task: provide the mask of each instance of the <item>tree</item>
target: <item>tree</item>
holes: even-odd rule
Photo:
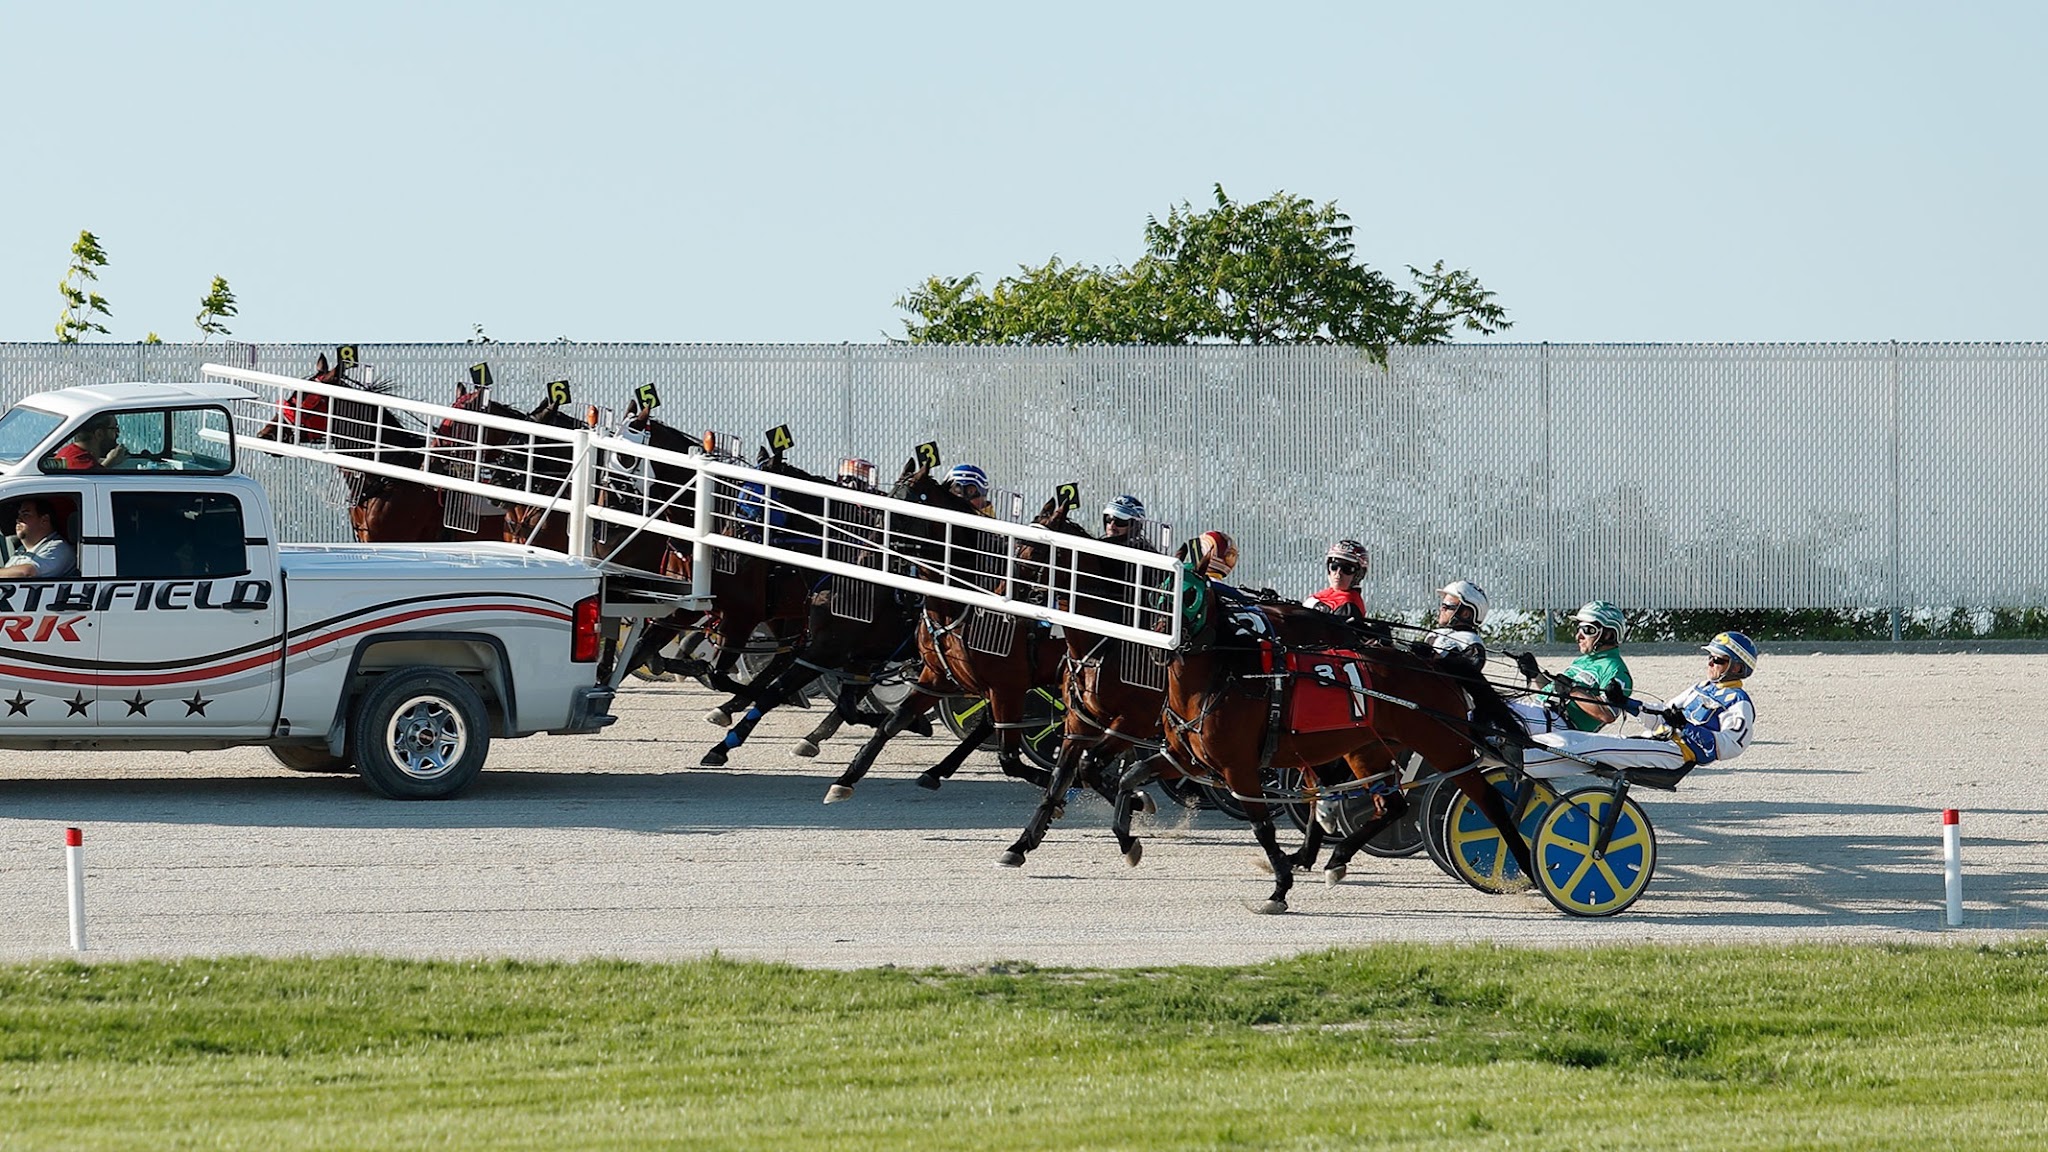
[[[81,336],[89,333],[108,334],[108,329],[96,318],[112,316],[110,306],[102,296],[86,291],[85,284],[97,280],[97,270],[107,265],[107,257],[97,237],[89,231],[83,230],[71,248],[73,260],[59,288],[66,303],[55,328],[59,344],[76,343]]]
[[[1026,266],[983,292],[978,276],[932,277],[899,299],[908,342],[957,344],[1200,343],[1280,344],[1325,343],[1364,347],[1382,361],[1389,345],[1447,342],[1457,330],[1489,335],[1510,327],[1505,311],[1471,273],[1435,263],[1429,271],[1409,266],[1414,288],[1404,290],[1383,274],[1354,260],[1353,227],[1334,202],[1322,204],[1283,192],[1253,203],[1234,203],[1218,184],[1213,208],[1199,211],[1186,202],[1145,224],[1145,254],[1129,268],[1065,265],[1056,257],[1039,267]]]
[[[226,335],[231,334],[225,322],[227,318],[235,316],[237,312],[236,301],[227,281],[217,274],[213,279],[209,290],[200,303],[200,309],[194,319],[195,326],[202,332],[202,343],[208,342],[213,334]]]

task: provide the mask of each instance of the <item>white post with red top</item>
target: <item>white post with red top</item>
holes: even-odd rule
[[[69,886],[69,908],[71,943],[75,951],[86,951],[86,939],[84,893],[84,871],[82,837],[82,829],[71,827],[65,829],[66,860]]]
[[[1959,824],[1959,810],[1949,809],[1943,812],[1944,853],[1946,898],[1946,924],[1951,927],[1960,927],[1963,922],[1963,904]]]

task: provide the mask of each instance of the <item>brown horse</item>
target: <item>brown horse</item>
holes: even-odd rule
[[[920,609],[917,638],[922,667],[915,689],[879,728],[828,791],[827,802],[844,801],[872,766],[883,745],[949,695],[983,696],[990,703],[951,754],[916,778],[921,787],[937,789],[992,732],[999,736],[998,761],[1003,774],[1049,787],[1050,774],[1025,762],[1022,753],[1025,708],[1033,690],[1059,682],[1063,650],[1044,626],[1026,619],[927,595]],[[956,527],[950,529],[954,553],[982,560],[985,573],[969,579],[990,592],[1005,593],[1002,559],[987,546],[986,534]],[[973,514],[975,507],[921,470],[906,490],[907,497],[934,507]],[[1046,504],[1033,523],[1069,534],[1087,535],[1067,517],[1068,505],[1057,497]],[[1025,589],[1033,583],[1024,564],[1014,566]],[[1043,559],[1029,568],[1041,575],[1035,584],[1045,587]]]
[[[779,653],[794,649],[810,617],[809,595],[817,577],[809,571],[730,551],[714,550],[710,611],[683,610],[652,623],[634,653],[628,654],[629,666],[704,676],[714,688],[737,695],[745,690],[730,674],[764,623],[774,637]],[[684,490],[698,473],[651,457],[644,468],[616,463],[600,471],[598,491],[606,505],[639,511],[682,526],[695,525],[695,500]],[[690,559],[663,534],[600,522],[598,553],[623,566],[679,579],[690,577]],[[764,529],[775,533],[775,544],[817,552],[818,529],[800,516],[767,526],[746,516],[745,493],[722,486],[713,501],[713,522],[718,533],[759,540]],[[654,419],[649,409],[634,408],[627,413],[621,431],[656,449],[681,454],[703,449],[706,442]],[[658,650],[693,629],[704,633],[717,644],[713,660],[666,661]],[[828,481],[785,463],[779,454],[757,461],[757,466],[780,475],[820,482]],[[714,443],[709,457],[739,463],[740,457],[719,453]],[[713,712],[727,715],[745,705],[736,700]],[[777,501],[803,507],[806,497],[779,497]]]
[[[1284,913],[1295,865],[1306,861],[1280,852],[1262,778],[1265,768],[1291,768],[1307,776],[1342,758],[1357,776],[1369,776],[1411,753],[1452,779],[1500,831],[1525,875],[1532,875],[1528,851],[1500,795],[1477,770],[1492,751],[1488,738],[1521,741],[1521,728],[1495,691],[1480,678],[1404,648],[1361,645],[1359,633],[1330,614],[1291,605],[1254,603],[1217,584],[1205,582],[1198,592],[1207,598],[1196,626],[1169,669],[1163,710],[1166,748],[1184,771],[1214,771],[1243,803],[1276,882],[1260,912]],[[1353,831],[1332,855],[1332,872],[1400,810],[1397,800],[1384,815]],[[1312,823],[1302,853],[1311,860],[1321,829]],[[1306,708],[1324,708],[1312,721]],[[1328,714],[1331,704],[1349,716]]]
[[[1104,636],[1068,626],[1063,629],[1066,652],[1061,665],[1064,704],[1062,743],[1046,794],[1015,842],[997,860],[1005,867],[1021,867],[1028,853],[1041,844],[1052,821],[1063,811],[1065,794],[1077,781],[1096,790],[1113,804],[1113,830],[1126,861],[1135,867],[1142,857],[1142,843],[1129,832],[1133,811],[1151,811],[1151,801],[1142,789],[1151,779],[1179,777],[1179,771],[1158,755],[1167,653],[1129,640]],[[1125,603],[1136,567],[1093,554],[1060,550],[1053,562],[1058,571],[1074,573],[1074,584],[1059,588],[1071,612],[1110,622],[1137,626],[1165,625],[1156,608]],[[1019,551],[1028,562],[1044,562],[1041,545],[1028,544]],[[1127,780],[1121,766],[1136,760]]]
[[[860,612],[843,613],[834,609],[833,601],[854,591],[835,578],[831,596],[812,600],[808,625],[798,646],[777,656],[720,711],[744,709],[720,742],[706,751],[699,762],[706,766],[723,766],[769,712],[785,703],[824,671],[840,672],[847,680],[834,704],[836,717],[829,717],[811,737],[821,740],[844,721],[868,724],[878,719],[856,709],[868,690],[867,681],[915,653],[916,604],[888,589],[849,580],[845,584],[872,590]],[[923,472],[913,459],[890,494],[902,499]],[[900,533],[914,533],[918,522],[910,517],[899,517],[895,525]],[[917,540],[899,541],[908,552],[917,550]]]

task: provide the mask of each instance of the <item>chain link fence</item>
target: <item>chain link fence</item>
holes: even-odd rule
[[[1365,592],[1376,613],[1415,613],[1445,581],[1468,577],[1488,590],[1497,609],[1560,609],[1601,597],[1638,609],[2047,605],[2043,541],[2030,510],[2047,504],[2048,473],[2035,459],[2048,344],[1453,345],[1395,350],[1384,368],[1357,351],[1329,347],[984,348],[556,343],[359,345],[361,360],[416,400],[451,401],[477,361],[491,364],[497,399],[525,409],[539,402],[545,382],[568,379],[576,403],[622,409],[642,384],[658,387],[661,420],[689,431],[793,429],[792,461],[822,473],[850,454],[874,459],[890,477],[918,442],[937,440],[946,461],[980,463],[998,486],[1048,497],[1059,483],[1078,482],[1089,505],[1133,492],[1183,537],[1217,527],[1239,539],[1242,582],[1302,594],[1322,584],[1321,555],[1332,538],[1359,538],[1373,554]],[[328,345],[0,345],[0,401],[67,386],[123,380],[190,380],[209,360],[305,377]],[[285,539],[342,539],[347,530],[335,479],[297,463],[243,456],[274,493]]]

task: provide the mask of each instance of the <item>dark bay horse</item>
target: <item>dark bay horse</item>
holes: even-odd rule
[[[1026,705],[1034,689],[1058,685],[1064,648],[1038,622],[927,595],[918,613],[917,640],[922,666],[916,687],[860,750],[828,792],[828,803],[844,800],[870,769],[885,744],[948,695],[982,696],[990,702],[953,752],[917,777],[918,785],[936,790],[992,732],[999,737],[998,760],[1003,774],[1042,786],[1050,786],[1050,774],[1024,761],[1022,747]],[[1002,564],[1009,550],[990,548],[990,541],[1003,539],[956,526],[950,529],[953,555],[981,560],[984,571],[967,579],[987,591],[1006,594],[1004,567],[1014,567],[1027,595],[1030,584],[1047,587],[1046,561],[1023,555],[1017,565]],[[973,515],[974,505],[921,473],[901,491],[901,496],[935,507]],[[1033,523],[1067,534],[1088,535],[1068,518],[1069,505],[1056,496],[1043,507]]]
[[[1500,794],[1475,770],[1491,752],[1489,738],[1518,742],[1524,739],[1512,713],[1484,680],[1403,648],[1360,644],[1359,633],[1329,614],[1292,605],[1251,603],[1209,582],[1202,616],[1168,670],[1163,713],[1166,750],[1185,771],[1215,771],[1242,801],[1276,882],[1260,912],[1284,913],[1294,867],[1315,853],[1321,827],[1311,822],[1302,854],[1292,857],[1280,851],[1262,780],[1265,767],[1292,768],[1308,777],[1330,763],[1344,759],[1355,776],[1368,776],[1413,752],[1437,772],[1445,772],[1501,832],[1524,875],[1532,875],[1529,853]],[[1321,725],[1301,724],[1295,703],[1310,682],[1349,706],[1351,716]],[[1332,851],[1333,872],[1401,810],[1398,798],[1381,817],[1363,822]]]
[[[710,581],[712,604],[708,611],[684,610],[652,623],[629,660],[629,667],[649,666],[705,677],[718,690],[736,694],[745,690],[730,675],[760,627],[767,624],[780,652],[794,647],[810,616],[809,594],[817,577],[808,571],[735,552],[714,550]],[[603,503],[686,526],[695,526],[695,500],[685,489],[697,473],[666,461],[647,457],[644,468],[616,462],[601,471],[598,488]],[[722,484],[713,501],[714,531],[756,541],[771,532],[775,545],[818,553],[818,525],[802,513],[817,510],[817,497],[778,493],[775,514],[760,507],[759,495]],[[616,564],[679,579],[690,576],[690,557],[663,534],[600,522],[598,553]],[[620,432],[659,450],[681,454],[704,450],[706,442],[653,418],[651,410],[636,408],[627,412]],[[694,660],[667,668],[657,652],[674,638],[696,629],[716,643],[715,657],[707,664]],[[783,461],[779,453],[755,461],[759,469],[794,478],[830,483]],[[706,456],[736,463],[743,461],[712,444]],[[731,701],[727,713],[744,703]]]
[[[807,625],[797,646],[777,656],[725,708],[745,708],[719,743],[708,749],[699,762],[705,766],[724,766],[769,711],[784,704],[822,672],[838,671],[846,678],[831,716],[811,736],[820,740],[842,721],[869,724],[881,719],[857,709],[868,690],[867,681],[915,652],[916,602],[889,589],[835,577],[830,596],[811,600]],[[901,498],[924,470],[912,459],[890,493]],[[855,596],[861,588],[862,612],[836,611],[834,601]],[[900,533],[914,530],[914,518],[902,517],[896,523]],[[898,540],[905,550],[915,551],[917,540]]]

